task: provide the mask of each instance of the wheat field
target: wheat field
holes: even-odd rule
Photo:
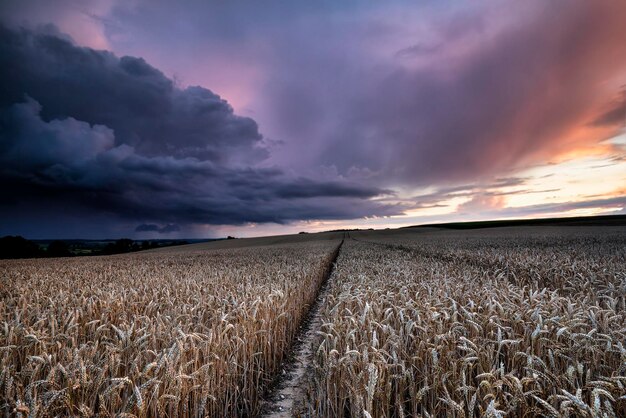
[[[493,417],[568,416],[626,416],[626,315],[624,311],[626,284],[626,235],[620,231],[609,235],[567,236],[562,234],[535,236],[475,236],[459,233],[425,236],[380,236],[358,232],[344,245],[331,280],[331,288],[321,315],[323,323],[314,345],[317,349],[313,361],[313,375],[307,390],[307,405],[302,414],[313,416],[349,416],[382,417],[413,416]]]
[[[41,260],[2,261],[0,267],[3,282],[0,297],[0,406],[8,415],[37,416],[248,416],[258,414],[261,391],[271,379],[287,350],[309,303],[314,299],[338,242],[328,240],[298,244],[175,253],[162,252],[106,257]]]
[[[534,228],[497,228],[491,231],[451,231],[436,229],[369,231],[219,242],[107,257],[0,261],[0,413],[6,416],[197,417],[273,416],[265,406],[306,323],[316,327],[304,342],[311,351],[296,387],[299,398],[288,415],[312,417],[626,417],[626,231],[623,227],[589,228]]]

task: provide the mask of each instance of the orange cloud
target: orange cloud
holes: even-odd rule
[[[474,196],[469,200],[459,205],[458,206],[456,212],[461,213],[478,214],[483,211],[489,211],[506,208],[506,198],[502,195],[491,195],[479,194]]]

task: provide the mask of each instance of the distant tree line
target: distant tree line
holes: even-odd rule
[[[73,248],[67,242],[59,240],[52,241],[44,248],[35,242],[26,239],[20,236],[5,236],[0,239],[0,259],[36,258],[49,257],[70,257],[76,255],[72,250],[77,248]],[[179,240],[162,243],[154,241],[134,241],[130,239],[123,238],[94,249],[88,253],[82,253],[79,255],[109,255],[126,253],[174,245],[181,245],[188,244],[188,241]]]
[[[101,250],[101,255],[108,255],[132,252],[157,248],[175,245],[182,245],[189,244],[189,242],[184,240],[169,241],[160,243],[155,241],[134,241],[130,239],[124,238],[108,244]]]
[[[46,255],[39,245],[20,236],[7,236],[0,238],[0,258],[27,258],[42,257]]]

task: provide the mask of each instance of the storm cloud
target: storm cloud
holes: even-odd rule
[[[155,61],[170,74],[180,74],[183,82],[205,84],[225,92],[262,126],[265,137],[246,136],[255,146],[231,153],[216,146],[202,151],[219,159],[242,154],[248,162],[257,158],[311,178],[323,167],[334,169],[338,175],[388,188],[437,186],[509,175],[532,164],[543,163],[573,149],[591,149],[623,124],[616,95],[626,76],[626,62],[621,40],[626,38],[626,6],[620,2],[593,2],[575,0],[565,5],[537,0],[503,5],[484,0],[469,3],[400,1],[390,4],[371,2],[286,2],[271,0],[261,3],[191,1],[183,8],[164,0],[127,2],[112,1],[93,10],[103,16],[84,17],[68,4],[53,8],[34,0],[31,7],[14,7],[6,14],[13,22],[44,14],[59,21],[83,22],[91,18],[91,25],[68,25],[83,42],[101,45],[103,37],[114,49],[141,52]],[[169,91],[168,81],[132,61],[152,89]],[[136,145],[143,140],[132,138],[106,120],[76,118],[113,127],[120,140]],[[173,147],[169,152],[196,152],[192,134],[189,147]],[[143,152],[168,142],[163,138],[137,148]],[[169,124],[170,128],[154,128],[164,137],[179,124]],[[153,107],[164,101],[152,100]],[[133,103],[132,95],[123,101]]]
[[[168,224],[161,227],[155,224],[140,224],[135,229],[136,232],[156,232],[162,234],[168,234],[168,233],[180,231],[180,227],[175,224]]]
[[[182,6],[165,0],[109,1],[77,4],[72,0],[20,2],[9,0],[0,12],[0,71],[0,172],[3,182],[0,216],[30,225],[33,219],[44,219],[41,206],[56,215],[136,229],[137,225],[151,225],[149,234],[169,224],[179,225],[184,235],[187,225],[205,226],[279,223],[282,231],[300,225],[284,225],[303,220],[352,220],[342,225],[370,222],[359,217],[441,212],[442,216],[504,213],[511,202],[532,205],[545,199],[591,199],[585,188],[567,180],[576,164],[566,164],[570,159],[597,158],[588,178],[611,177],[601,189],[606,196],[622,193],[623,139],[615,139],[624,125],[624,97],[619,93],[626,79],[626,58],[621,40],[626,39],[626,4],[573,0],[566,5],[538,0],[503,4],[487,1],[388,2],[284,1],[245,2],[191,1]],[[562,180],[537,177],[509,191],[516,179],[550,173]],[[548,189],[560,189],[548,197]]]
[[[0,106],[5,107],[23,100],[26,94],[41,104],[43,120],[63,119],[69,117],[95,125],[105,126],[115,131],[115,145],[131,145],[140,153],[151,156],[191,157],[221,163],[254,163],[267,157],[256,122],[252,119],[235,115],[230,105],[210,90],[197,86],[180,89],[168,78],[141,58],[126,56],[119,58],[110,52],[78,47],[50,25],[33,32],[25,29],[13,30],[0,25]]]
[[[257,165],[267,157],[262,137],[253,119],[236,116],[228,103],[210,91],[201,87],[179,88],[168,78],[140,58],[116,56],[108,52],[79,47],[50,28],[38,31],[0,27],[0,176],[5,202],[0,208],[4,220],[11,219],[18,212],[39,213],[38,220],[45,222],[53,208],[65,207],[66,212],[107,214],[117,220],[144,221],[138,232],[175,232],[170,225],[189,224],[237,224],[270,222],[279,223],[307,219],[337,219],[398,213],[399,209],[370,200],[389,191],[343,181],[321,181],[287,174],[275,167]],[[167,225],[159,227],[149,221]]]

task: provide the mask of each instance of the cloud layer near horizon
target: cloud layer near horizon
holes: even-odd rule
[[[71,213],[106,213],[119,220],[176,224],[236,224],[264,222],[280,223],[306,219],[339,219],[398,213],[397,209],[368,200],[387,191],[339,180],[323,181],[288,175],[278,168],[257,166],[268,156],[262,137],[253,119],[236,116],[226,101],[203,87],[179,88],[169,79],[142,59],[128,56],[119,58],[109,52],[78,47],[50,27],[37,31],[0,27],[0,174],[2,193],[8,199],[0,208],[3,219],[11,219],[12,213],[20,211],[40,212],[37,218],[44,221],[50,208],[63,206]],[[174,232],[169,228],[158,232]]]

